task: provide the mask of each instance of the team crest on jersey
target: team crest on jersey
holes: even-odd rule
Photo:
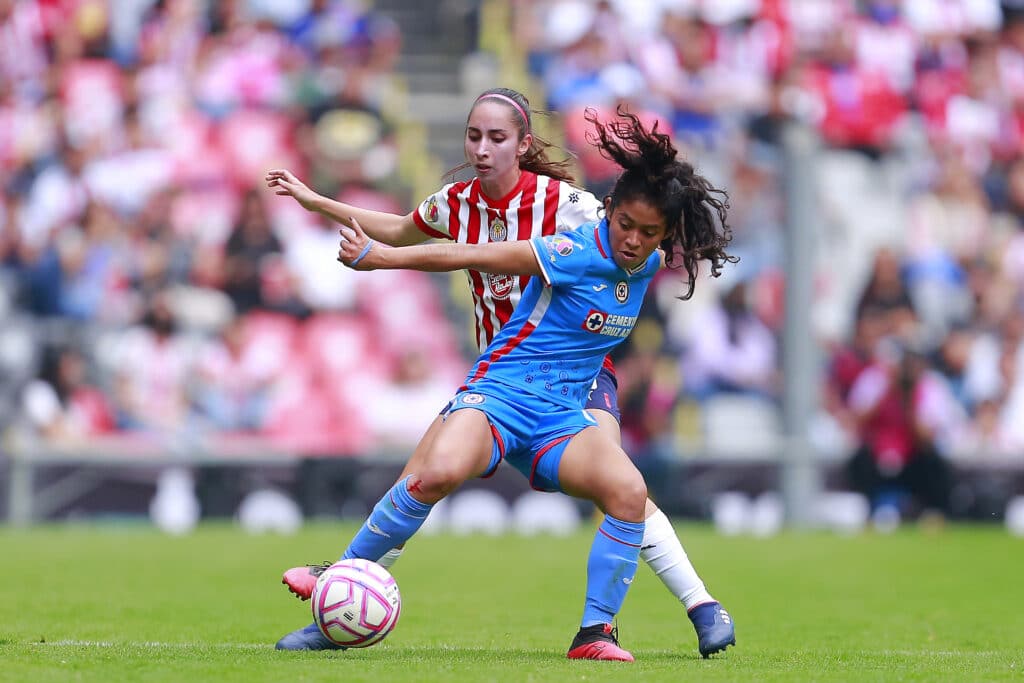
[[[461,402],[466,405],[476,405],[483,404],[486,400],[485,396],[480,394],[474,393],[470,393],[462,396]]]
[[[608,317],[607,313],[593,309],[591,309],[586,317],[582,326],[585,329],[590,332],[596,333],[600,333],[603,328]]]
[[[628,300],[629,294],[629,285],[627,281],[619,281],[616,285],[614,291],[615,298],[620,303],[624,303]]]
[[[506,223],[502,220],[500,216],[495,216],[490,224],[488,232],[490,242],[506,241],[508,232]]]
[[[510,275],[500,274],[489,274],[487,277],[488,285],[493,299],[498,300],[505,300],[509,298],[515,285],[515,277]]]
[[[439,210],[436,197],[432,196],[426,201],[423,212],[429,222],[436,222],[439,215]]]

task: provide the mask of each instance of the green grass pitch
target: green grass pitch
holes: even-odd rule
[[[635,664],[571,662],[563,657],[581,613],[586,555],[593,528],[567,538],[418,537],[394,569],[403,595],[403,614],[395,632],[382,644],[366,650],[323,653],[280,653],[271,647],[280,634],[309,622],[308,604],[294,600],[278,582],[281,571],[291,565],[335,557],[355,527],[319,523],[292,537],[246,535],[229,525],[206,526],[187,538],[164,537],[144,525],[47,526],[24,531],[0,528],[0,681],[442,681],[449,683],[492,681],[853,681],[1024,680],[1024,543],[995,527],[948,527],[935,533],[911,527],[889,536],[870,534],[847,538],[821,533],[789,533],[770,539],[722,538],[701,525],[681,524],[679,529],[693,561],[737,622],[738,647],[705,661],[697,655],[694,633],[681,608],[643,565],[619,619],[620,641],[638,657]]]

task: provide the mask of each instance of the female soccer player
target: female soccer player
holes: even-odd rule
[[[416,210],[405,216],[372,211],[330,200],[310,190],[287,170],[271,170],[265,180],[279,195],[291,196],[304,207],[351,227],[356,220],[371,239],[394,246],[412,245],[434,236],[463,244],[524,240],[572,229],[597,217],[601,204],[593,195],[574,186],[565,164],[549,160],[546,153],[547,144],[532,135],[530,107],[522,93],[502,88],[485,91],[471,109],[466,126],[465,155],[476,176],[468,181],[449,184],[423,201]],[[646,521],[641,556],[675,596],[684,604],[698,635],[700,653],[706,656],[736,642],[731,618],[706,589],[684,551],[667,517],[648,499],[645,509]],[[471,268],[467,272],[475,304],[477,342],[482,351],[510,317],[529,278],[522,276],[487,273]],[[621,442],[615,375],[610,363],[606,361],[597,379],[586,408],[616,443]],[[300,597],[309,597],[317,569],[296,568],[285,573],[285,583]],[[423,456],[423,448],[415,450],[402,476],[411,473]],[[397,547],[379,560],[389,567],[402,551]],[[439,416],[422,442],[427,443],[442,421]]]
[[[624,340],[634,326],[647,288],[664,258],[670,266],[681,260],[692,293],[699,259],[709,260],[714,275],[730,257],[724,251],[730,237],[723,203],[712,194],[718,192],[688,164],[679,160],[668,136],[646,128],[630,113],[604,125],[594,120],[600,148],[624,169],[606,203],[607,218],[564,233],[505,243],[382,247],[366,236],[357,219],[345,227],[338,260],[358,270],[408,268],[426,271],[474,270],[532,276],[516,309],[476,362],[463,386],[441,414],[442,422],[430,430],[418,447],[421,454],[411,471],[383,496],[342,556],[375,560],[416,533],[435,504],[472,476],[488,476],[505,459],[540,490],[559,491],[594,502],[605,514],[592,545],[588,563],[586,599],[581,626],[568,651],[568,658],[633,661],[633,655],[619,647],[611,625],[635,576],[645,524],[646,487],[635,465],[583,407],[608,352]],[[307,628],[283,638],[304,640]]]

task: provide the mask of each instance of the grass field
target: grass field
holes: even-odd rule
[[[770,539],[723,538],[700,526],[680,526],[691,557],[737,622],[738,647],[707,661],[698,657],[693,630],[680,608],[646,567],[642,567],[619,620],[621,642],[638,657],[635,665],[570,661],[563,657],[581,613],[585,559],[592,532],[561,539],[423,537],[416,540],[394,570],[404,597],[402,620],[383,644],[363,651],[282,654],[271,647],[279,634],[310,622],[307,604],[298,602],[278,583],[281,570],[293,564],[334,557],[354,528],[319,524],[294,537],[248,536],[229,526],[209,526],[186,538],[164,537],[144,526],[48,526],[27,531],[0,529],[0,681],[444,681],[448,683],[491,681],[851,681],[1024,680],[1024,544],[997,528],[949,527],[933,533],[911,528],[892,535],[843,538],[825,534],[788,534]]]

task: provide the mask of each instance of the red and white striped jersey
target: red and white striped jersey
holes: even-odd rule
[[[509,240],[523,240],[573,229],[586,222],[597,220],[601,203],[593,194],[558,180],[523,170],[517,185],[504,197],[497,199],[488,198],[481,190],[479,179],[448,184],[422,202],[414,213],[415,224],[427,235],[461,243],[476,244]],[[499,329],[507,322],[519,300],[529,277],[489,274],[467,269],[475,309],[477,345],[482,353]]]

